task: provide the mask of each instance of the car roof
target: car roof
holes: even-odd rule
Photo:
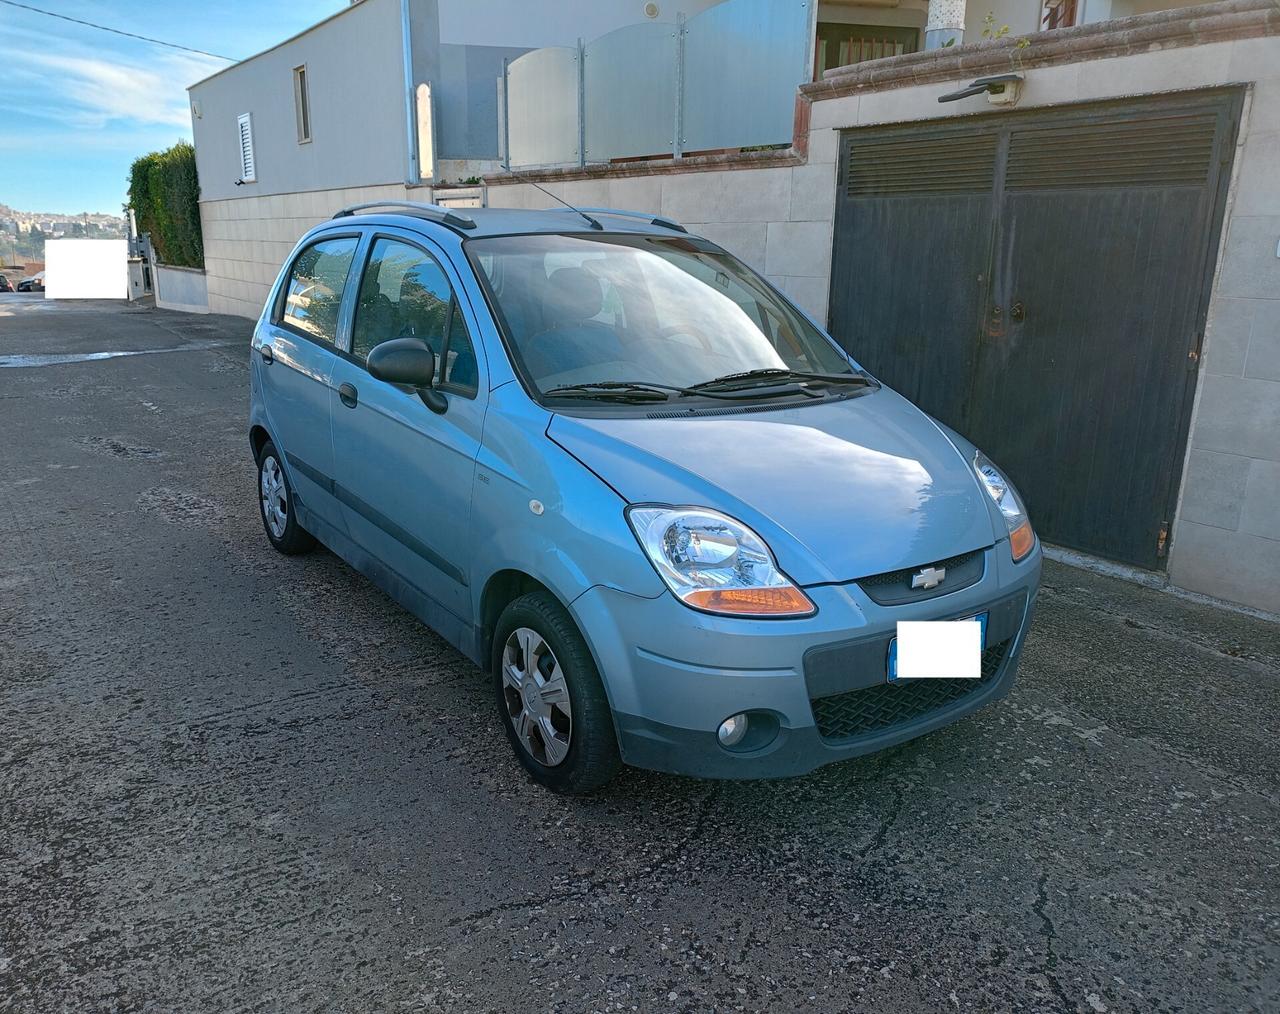
[[[569,208],[540,209],[466,208],[449,209],[468,226],[443,220],[438,213],[429,211],[433,206],[423,205],[421,211],[408,208],[403,210],[345,209],[324,226],[329,227],[348,227],[353,224],[389,224],[418,229],[425,223],[437,224],[468,239],[488,236],[585,232],[598,232],[586,220]],[[596,209],[583,209],[599,222],[607,232],[673,236],[686,234],[681,226],[654,213]]]

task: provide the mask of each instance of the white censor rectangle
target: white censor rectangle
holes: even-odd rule
[[[971,620],[949,621],[900,621],[897,625],[897,679],[938,678],[981,678],[982,624],[977,618]]]

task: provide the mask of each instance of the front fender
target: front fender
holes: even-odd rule
[[[475,548],[472,578],[474,615],[481,616],[481,596],[491,576],[510,569],[526,573],[546,586],[567,605],[593,586],[600,585],[645,598],[660,596],[666,588],[644,555],[625,519],[623,499],[574,457],[545,435],[551,414],[530,401],[514,382],[493,391],[473,489],[471,545]]]

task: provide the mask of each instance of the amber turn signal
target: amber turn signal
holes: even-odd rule
[[[683,601],[696,608],[710,612],[744,616],[803,616],[812,614],[815,610],[813,603],[797,587],[761,587],[751,588],[698,589],[687,593]]]
[[[1017,562],[1025,558],[1034,546],[1035,539],[1032,527],[1029,521],[1026,521],[1010,533],[1009,541],[1013,560]]]

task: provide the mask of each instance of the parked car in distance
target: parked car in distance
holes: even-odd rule
[[[719,247],[659,217],[601,209],[524,211],[399,204],[347,208],[305,235],[280,271],[252,338],[250,427],[264,528],[276,550],[295,555],[321,541],[489,672],[498,713],[518,758],[537,781],[559,793],[586,792],[606,782],[622,764],[706,777],[755,778],[798,774],[932,731],[1009,692],[1027,634],[1041,567],[1039,544],[1014,486],[977,448],[878,382],[778,291]],[[920,659],[949,639],[953,649],[927,673]],[[938,621],[899,629],[899,621]]]
[[[4,274],[0,272],[0,293],[15,291],[8,277]]]
[[[19,281],[17,288],[17,292],[40,292],[44,291],[45,285],[45,272],[42,271]]]

